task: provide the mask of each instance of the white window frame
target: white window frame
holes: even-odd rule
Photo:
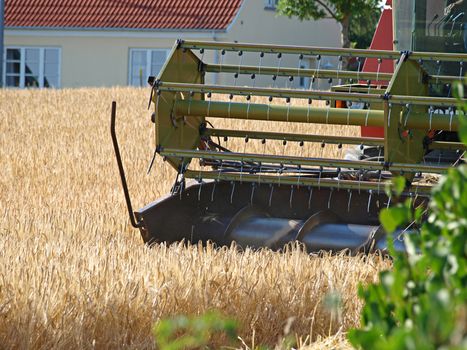
[[[7,58],[7,49],[15,49],[20,50],[20,83],[18,87],[8,86],[8,88],[17,88],[21,89],[28,88],[33,88],[35,87],[25,86],[25,76],[26,78],[25,67],[26,63],[25,62],[25,49],[39,49],[39,84],[38,88],[44,88],[44,65],[45,49],[58,49],[58,81],[57,86],[52,88],[61,88],[61,66],[62,52],[61,47],[51,46],[38,47],[36,46],[5,46],[3,54],[3,67],[2,86],[6,87],[6,78],[7,74],[6,70]]]
[[[151,58],[152,52],[157,51],[161,51],[165,52],[166,56],[166,61],[169,56],[171,49],[163,48],[140,48],[136,47],[134,48],[130,48],[129,50],[128,65],[128,85],[131,86],[136,86],[132,84],[132,62],[133,52],[136,51],[145,51],[146,53],[146,70],[150,75],[151,69],[151,64],[152,66]]]

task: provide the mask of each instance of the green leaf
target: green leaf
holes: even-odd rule
[[[395,231],[399,226],[406,223],[408,215],[407,209],[401,206],[397,206],[392,208],[386,208],[381,210],[379,216],[380,221],[387,233],[391,233]]]

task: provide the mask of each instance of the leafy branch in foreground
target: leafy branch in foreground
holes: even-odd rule
[[[361,319],[363,328],[350,331],[349,340],[354,346],[365,349],[467,349],[467,166],[464,164],[456,168],[451,168],[432,193],[428,220],[421,225],[420,235],[405,235],[406,253],[395,251],[391,238],[388,238],[390,253],[394,260],[393,269],[380,273],[380,282],[366,287],[360,287],[359,295],[365,302]],[[408,220],[420,221],[420,215],[413,215],[409,203],[405,202],[381,211],[380,219],[387,232],[392,232],[397,228],[407,224]],[[459,138],[467,145],[467,123],[465,115],[460,115]],[[459,83],[457,97],[463,96],[463,88]],[[467,105],[463,101],[458,110],[467,111]],[[402,191],[396,179],[395,189],[398,194]]]

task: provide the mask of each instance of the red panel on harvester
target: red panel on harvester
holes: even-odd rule
[[[393,50],[393,35],[392,12],[392,0],[387,0],[386,4],[379,21],[369,49],[376,50]],[[393,62],[390,60],[384,60],[379,64],[377,59],[373,58],[367,58],[363,66],[363,72],[370,72],[393,73],[394,69]],[[361,126],[361,137],[377,137],[384,138],[384,129],[380,127],[369,127]],[[382,84],[385,82],[377,81],[372,82],[376,84]]]

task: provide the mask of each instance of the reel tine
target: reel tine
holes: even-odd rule
[[[370,208],[372,196],[372,190],[369,190],[369,195],[367,207],[367,213],[371,212],[370,211]]]
[[[273,190],[274,192],[274,185],[272,184],[270,184],[270,188],[271,188],[269,196],[269,202],[268,204],[270,208],[272,204]]]
[[[328,209],[330,209],[331,205],[331,200],[334,189],[335,188],[331,187],[329,192],[329,196],[327,206]]]
[[[308,209],[311,209],[311,203],[313,191],[313,187],[310,186],[308,187],[309,191],[308,205]]]
[[[232,188],[230,198],[230,203],[233,204],[233,199],[235,188],[235,181],[231,181]]]
[[[251,206],[253,204],[253,200],[255,191],[256,183],[254,182],[253,181],[251,185],[252,187],[252,188],[250,196],[250,202]]]

